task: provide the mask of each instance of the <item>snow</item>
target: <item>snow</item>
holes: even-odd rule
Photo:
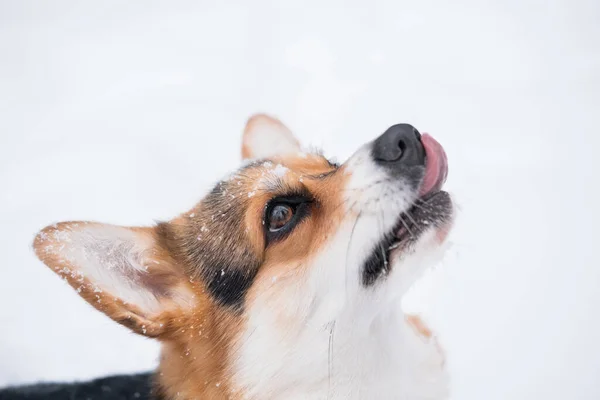
[[[241,130],[247,117],[254,112],[272,112],[291,127],[306,145],[315,145],[341,160],[396,122],[408,122],[434,135],[446,148],[450,165],[448,186],[461,206],[448,257],[411,295],[406,307],[423,309],[447,350],[455,400],[600,399],[600,323],[598,319],[600,263],[596,254],[599,194],[596,155],[600,119],[600,3],[591,0],[542,2],[513,0],[492,2],[426,0],[421,2],[309,2],[287,3],[238,1],[214,6],[207,3],[85,2],[0,2],[0,247],[4,256],[0,286],[0,385],[41,380],[85,379],[113,373],[148,370],[156,364],[158,349],[155,342],[133,335],[88,306],[75,292],[34,258],[30,245],[38,229],[61,220],[92,220],[137,226],[167,219],[187,210],[221,177],[239,163]]]
[[[276,164],[278,165],[272,171],[274,175],[281,178],[281,177],[285,176],[285,175],[289,170],[288,168],[280,164]]]

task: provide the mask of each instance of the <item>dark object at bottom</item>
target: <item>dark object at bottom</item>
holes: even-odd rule
[[[41,383],[29,385],[4,388],[0,388],[0,400],[146,400],[159,398],[161,396],[152,395],[152,374],[147,373],[143,374],[114,376],[97,379],[91,381],[71,383]]]

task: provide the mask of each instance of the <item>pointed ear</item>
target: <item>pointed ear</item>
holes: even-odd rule
[[[272,156],[300,151],[300,145],[298,141],[289,129],[281,122],[277,119],[264,114],[256,114],[248,120],[243,134],[242,155],[242,159],[248,159],[267,158]]]
[[[182,269],[178,268],[168,252],[161,247],[156,228],[130,228],[104,224],[81,222],[65,222],[47,227],[36,236],[33,246],[37,256],[56,273],[67,281],[85,300],[117,322],[140,334],[151,337],[157,337],[167,333],[174,318],[192,308],[194,296],[192,283],[187,279]]]

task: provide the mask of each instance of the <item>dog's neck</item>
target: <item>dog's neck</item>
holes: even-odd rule
[[[220,365],[214,360],[206,360],[212,355],[192,354],[185,347],[168,345],[164,347],[158,381],[168,398],[190,399],[197,398],[266,399],[362,399],[367,398],[411,400],[418,399],[443,399],[447,397],[447,378],[444,368],[444,358],[436,341],[418,319],[404,315],[398,307],[386,313],[381,313],[367,324],[357,321],[352,313],[344,314],[328,325],[310,327],[297,334],[277,334],[257,326],[238,343],[238,347],[228,361],[234,359],[233,368]]]

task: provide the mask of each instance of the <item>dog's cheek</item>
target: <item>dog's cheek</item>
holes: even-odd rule
[[[255,279],[258,266],[242,267],[242,268],[216,264],[209,267],[204,274],[209,292],[218,303],[224,306],[239,309],[243,306],[245,296]]]

